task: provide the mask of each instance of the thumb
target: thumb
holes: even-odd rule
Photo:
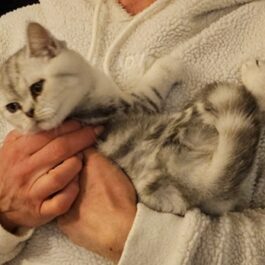
[[[109,167],[108,163],[109,163],[108,159],[95,148],[91,147],[83,151],[83,155],[84,167],[82,173],[82,179],[85,183],[82,184],[87,184],[92,185],[98,183],[106,173],[107,170],[108,172]]]
[[[98,159],[103,159],[104,156],[95,148],[93,147],[89,147],[91,148],[88,148],[83,151],[84,161],[85,165],[91,164],[96,162],[96,164]]]

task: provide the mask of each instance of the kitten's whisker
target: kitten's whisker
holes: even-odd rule
[[[45,109],[38,110],[37,115],[37,116],[39,120],[43,120],[49,118],[53,116],[55,112],[53,108],[43,108]]]

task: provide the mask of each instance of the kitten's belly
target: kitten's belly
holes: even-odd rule
[[[159,142],[154,143],[146,139],[148,137],[150,129],[150,122],[145,121],[141,119],[137,120],[131,119],[133,120],[118,123],[112,128],[105,141],[99,143],[99,148],[102,153],[116,162],[128,175],[134,182],[134,184],[137,186],[135,181],[143,176],[148,177],[149,173],[146,171],[147,165],[150,165],[155,162],[157,153],[159,149]]]
[[[236,176],[237,172],[230,165],[226,166],[224,158],[229,157],[229,150],[220,157],[218,167],[211,167],[214,154],[218,149],[219,135],[214,127],[205,125],[198,127],[198,121],[189,122],[184,126],[174,126],[170,117],[158,115],[154,117],[146,116],[129,118],[123,121],[115,122],[110,129],[106,139],[98,144],[101,152],[114,161],[125,171],[132,181],[140,198],[148,194],[152,196],[148,188],[162,186],[166,189],[158,195],[161,203],[161,196],[165,195],[170,190],[174,201],[183,201],[187,208],[198,206],[202,209],[210,210],[207,212],[217,214],[233,209],[237,202],[240,190],[227,180],[227,167]],[[178,214],[178,208],[171,211],[165,211]],[[157,209],[153,202],[151,209]],[[159,206],[158,210],[163,211],[163,207]],[[220,165],[224,163],[222,170],[220,170]],[[176,191],[173,195],[172,189]],[[247,167],[246,172],[250,169]]]
[[[211,138],[207,137],[205,132],[201,133],[204,136],[190,133],[187,138],[190,144],[198,148],[194,152],[185,147],[180,150],[180,143],[173,142],[167,145],[167,134],[162,134],[160,129],[164,127],[166,132],[170,127],[170,117],[156,115],[155,117],[145,116],[129,119],[123,122],[116,123],[111,129],[105,141],[99,143],[99,148],[102,153],[116,162],[127,174],[131,179],[138,193],[142,192],[146,186],[153,182],[161,180],[166,181],[170,178],[170,181],[177,183],[181,186],[187,186],[186,190],[194,192],[198,186],[193,185],[192,178],[195,172],[204,172],[214,150],[216,144],[217,136]]]
[[[171,118],[159,117],[150,120],[142,119],[134,119],[118,124],[112,127],[105,141],[99,144],[100,151],[113,160],[125,171],[132,181],[137,192],[139,200],[154,210],[165,212],[171,212],[177,214],[183,214],[186,209],[197,203],[200,193],[198,191],[199,185],[193,185],[192,176],[196,173],[205,171],[206,162],[211,156],[203,157],[203,152],[209,153],[213,151],[211,145],[205,145],[206,151],[201,151],[200,154],[191,152],[188,148],[179,149],[179,144],[173,142],[168,145],[167,130],[170,134],[171,129],[169,123]],[[203,142],[201,137],[192,137],[194,142],[190,141],[195,147],[203,147]],[[154,193],[158,186],[163,186],[157,197]]]

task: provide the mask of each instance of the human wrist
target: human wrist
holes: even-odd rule
[[[120,224],[119,229],[115,235],[113,235],[113,236],[108,248],[107,247],[108,255],[107,253],[108,258],[112,260],[113,262],[118,263],[121,257],[130,231],[133,225],[134,220],[136,215],[137,208],[136,205],[131,205],[130,209],[125,210],[127,211],[122,211],[122,215],[120,220],[124,221]]]

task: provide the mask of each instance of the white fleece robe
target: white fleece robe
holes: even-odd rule
[[[1,54],[0,63],[25,43],[25,26],[27,21],[34,20],[46,25],[57,37],[67,41],[68,45],[78,51],[95,65],[105,71],[118,85],[122,89],[131,89],[135,81],[159,58],[174,50],[183,63],[186,71],[184,81],[172,94],[168,102],[169,109],[179,109],[206,84],[215,81],[230,81],[237,82],[239,78],[239,66],[248,58],[265,58],[265,1],[241,0],[158,0],[144,11],[133,18],[114,0],[41,0],[39,4],[17,10],[0,18],[0,48]],[[265,265],[265,181],[264,167],[265,149],[265,135],[262,134],[255,166],[252,171],[249,198],[249,209],[239,213],[230,213],[218,218],[212,218],[202,213],[197,209],[191,210],[183,218],[168,214],[158,213],[139,203],[136,217],[125,246],[119,265],[240,265]],[[0,226],[0,264],[10,264],[47,265],[110,264],[106,260],[72,243],[59,231],[54,222],[33,231],[20,231],[18,236],[10,234]],[[0,131],[2,139],[11,128],[1,121]]]

